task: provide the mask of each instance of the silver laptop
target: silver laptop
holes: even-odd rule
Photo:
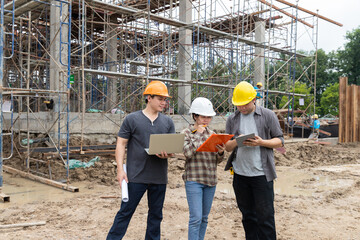
[[[145,151],[150,155],[161,154],[161,152],[172,153],[181,153],[183,152],[184,140],[185,134],[151,134],[150,137],[149,148],[145,148]]]

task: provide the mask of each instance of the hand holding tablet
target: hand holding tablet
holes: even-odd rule
[[[238,147],[240,147],[247,146],[243,144],[243,142],[249,139],[254,139],[255,137],[255,133],[253,133],[249,134],[241,135],[235,138],[237,143]]]

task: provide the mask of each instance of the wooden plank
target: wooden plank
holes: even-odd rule
[[[69,152],[69,157],[78,157],[87,156],[92,155],[90,156],[97,155],[114,155],[115,153],[115,149],[113,150],[95,150],[97,151],[92,150],[80,152],[81,151],[75,151]],[[43,153],[44,158],[48,159],[51,158],[60,158],[60,154],[57,152],[49,152],[47,153]],[[66,152],[60,152],[64,155],[62,156],[66,156]]]
[[[331,145],[331,143],[330,142],[320,141],[315,141],[312,143],[323,145]]]
[[[356,85],[353,85],[352,88],[352,98],[353,108],[351,112],[352,112],[352,142],[354,142],[358,141],[358,103],[359,105],[358,98],[358,94],[357,89],[358,89]]]
[[[82,149],[83,151],[88,150],[110,149],[115,149],[117,145],[113,144],[106,144],[104,145],[87,145],[82,147]],[[60,147],[60,149],[56,149],[55,147],[38,147],[36,148],[32,148],[31,151],[34,152],[58,152],[58,150],[61,152],[66,152],[66,147]],[[78,150],[78,152],[81,148],[80,146],[70,146],[69,149],[69,151],[74,151]],[[18,151],[23,152],[27,151],[27,149],[26,148],[22,148]]]
[[[294,125],[297,125],[309,128],[309,129],[313,129],[310,127],[310,125],[298,122]],[[324,134],[328,136],[331,136],[331,133],[320,129],[319,128],[319,132]]]
[[[293,19],[298,21],[311,28],[315,27],[314,26],[304,21],[289,13],[285,11],[278,7],[277,7],[271,3],[268,2],[264,0],[257,0],[264,4],[288,16]]]
[[[46,224],[46,221],[40,221],[40,222],[24,223],[16,224],[12,224],[0,225],[0,229],[14,228],[23,227],[35,226],[44,225]]]
[[[358,136],[357,141],[360,142],[360,107],[358,106],[357,117],[358,123],[357,127],[358,126],[357,132]],[[360,86],[357,86],[357,92],[358,104],[360,103]]]
[[[320,15],[317,13],[311,11],[307,9],[300,7],[297,5],[296,5],[284,0],[275,0],[277,1],[292,7],[299,10],[303,11],[316,17],[320,18],[324,20],[332,23],[337,25],[341,27],[344,25],[340,23],[330,19],[324,16]]]
[[[346,91],[347,81],[347,77],[341,77],[339,80],[339,142],[341,143],[345,142],[345,133],[346,115]]]
[[[71,186],[67,184],[62,183],[52,180],[38,176],[34,175],[30,173],[24,172],[14,168],[7,166],[3,166],[3,170],[6,172],[19,175],[22,177],[36,181],[49,185],[56,187],[72,192],[79,192],[79,188]]]
[[[351,117],[351,101],[350,86],[347,85],[346,88],[346,114],[345,131],[345,142],[350,142],[350,135]]]
[[[354,105],[353,90],[352,90],[354,85],[350,85],[349,87],[348,85],[349,91],[348,95],[349,93],[350,104],[349,108],[350,108],[348,116],[350,118],[349,125],[349,142],[354,142],[353,135],[353,131],[354,131],[353,127],[354,115],[353,108],[354,110]]]
[[[100,198],[105,199],[116,198],[120,198],[120,196],[100,196]]]

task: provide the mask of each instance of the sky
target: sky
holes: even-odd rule
[[[343,24],[343,28],[339,26],[321,19],[319,19],[318,38],[318,49],[323,49],[327,53],[338,50],[340,47],[342,50],[346,41],[345,36],[347,31],[351,31],[356,28],[360,27],[360,0],[344,0],[340,1],[336,0],[298,0],[298,6],[314,12],[319,10],[319,14],[330,19]],[[298,41],[298,47],[296,48],[309,51],[315,49],[313,44],[305,40],[310,38],[305,36]],[[279,2],[273,1],[274,5],[282,6]],[[296,0],[286,0],[291,3],[296,4]],[[302,26],[300,30],[304,32],[304,26]],[[301,41],[303,39],[306,41]]]

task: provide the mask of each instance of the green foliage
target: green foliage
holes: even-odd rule
[[[359,27],[351,32],[347,32],[346,36],[345,38],[349,41],[345,45],[344,50],[338,50],[338,59],[339,59],[337,63],[340,70],[341,70],[342,74],[348,76],[348,80],[349,84],[353,84],[360,85],[360,27]]]
[[[209,58],[206,63],[195,61],[192,65],[192,79],[195,80],[196,79],[201,82],[218,83],[222,84],[228,81],[235,78],[234,74],[235,74],[236,65],[234,64],[229,65],[224,59],[220,58]],[[213,104],[215,111],[219,114],[224,113],[230,111],[228,110],[232,105],[229,99],[230,93],[228,89],[224,88],[224,89],[219,88],[215,89],[209,86],[193,84],[191,94],[191,99],[198,97],[205,97],[211,100]]]
[[[334,83],[327,88],[322,95],[321,99],[320,110],[320,114],[323,115],[330,114],[336,116],[338,116],[339,112],[339,108],[338,110],[339,104],[339,83]]]
[[[344,46],[344,50],[333,51],[327,54],[323,49],[318,49],[317,54],[316,77],[316,112],[322,115],[329,114],[338,115],[338,87],[339,77],[343,75],[347,75],[349,84],[355,84],[360,85],[360,27],[352,31],[347,33],[345,38],[349,41]],[[210,58],[205,62],[194,62],[192,66],[192,79],[207,82],[222,83],[228,80],[228,85],[235,79],[251,79],[252,69],[252,65],[243,68],[237,67],[235,63],[228,64],[224,59],[216,57]],[[271,77],[279,68],[278,75],[271,79],[269,89],[277,89],[280,91],[292,92],[291,79],[288,78],[292,69],[281,66],[288,60],[289,56],[281,53],[276,61],[272,61],[266,60],[266,71]],[[313,82],[309,80],[314,78],[315,71],[314,67],[310,67],[314,60],[314,57],[298,58],[295,67],[295,79],[297,82],[295,85],[295,93],[300,93],[309,95],[314,93],[314,89]],[[231,104],[228,99],[230,93],[224,90],[220,92],[214,91],[209,87],[203,86],[197,86],[197,90],[192,92],[193,96],[203,96],[213,98],[214,104],[219,109],[224,110],[228,108]],[[269,95],[270,104],[276,105],[277,108],[282,108],[289,100],[289,96]],[[299,106],[299,99],[303,97],[295,97],[294,102],[294,109],[300,109],[305,110],[309,105],[312,100],[310,97],[304,97],[304,106]],[[316,52],[305,52],[301,50],[297,52],[310,56],[314,56]],[[241,66],[243,64],[237,63]]]
[[[309,97],[305,97],[295,96],[294,99],[294,104],[293,108],[294,110],[298,109],[305,110],[305,108],[309,105],[311,100]],[[311,88],[309,87],[304,83],[296,82],[295,84],[295,88],[294,93],[296,93],[308,95],[310,94]],[[290,104],[291,107],[292,103],[292,96],[284,96],[281,98],[280,107],[281,108],[287,108]],[[299,103],[299,99],[302,98],[304,99],[304,104],[302,107]],[[293,88],[291,86],[290,92],[293,92]],[[289,101],[290,99],[290,101],[289,105],[287,105],[285,104]]]

